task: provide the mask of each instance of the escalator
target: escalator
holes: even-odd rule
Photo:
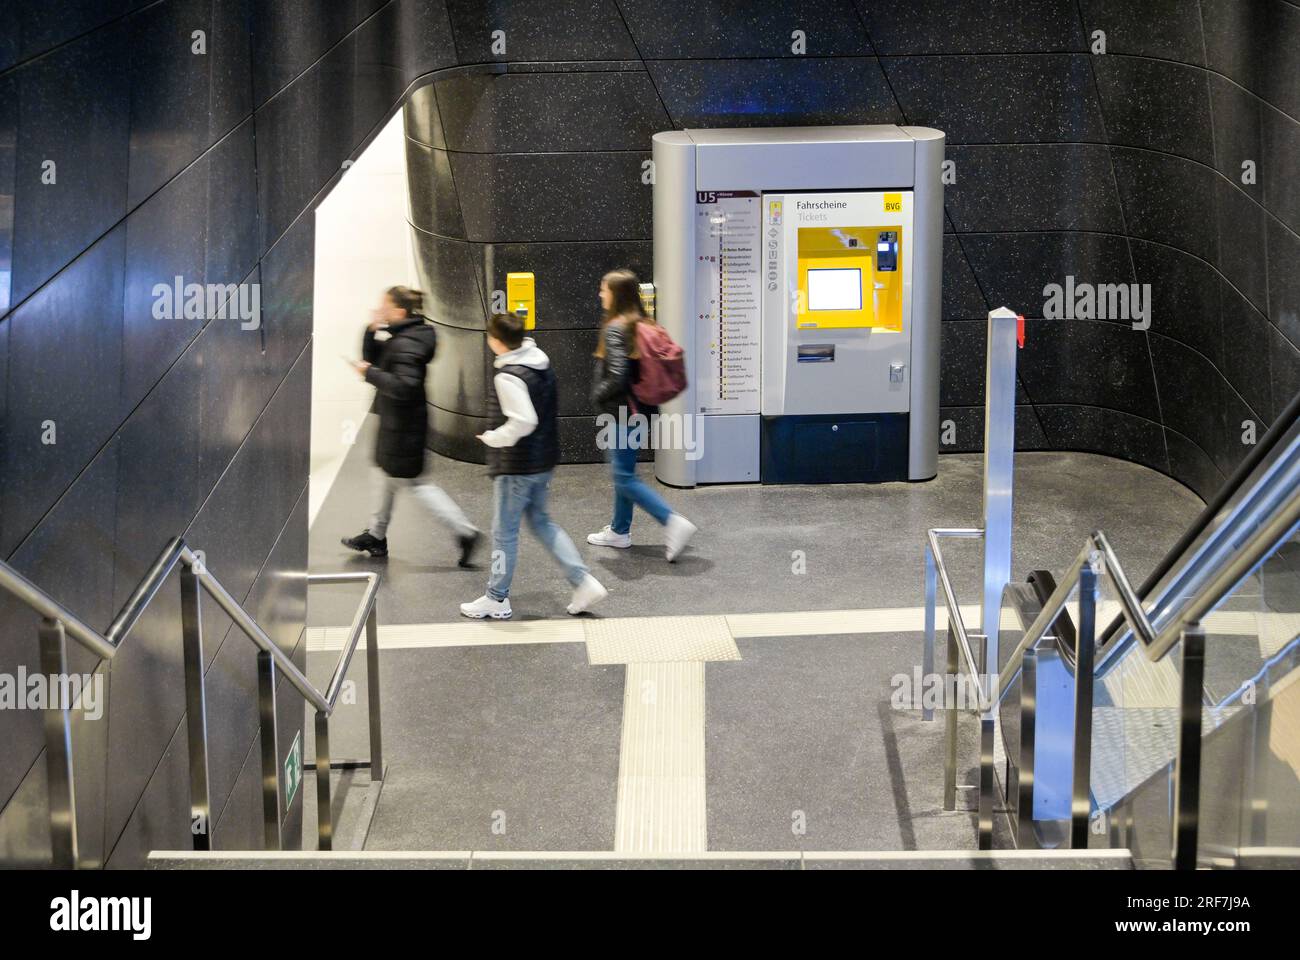
[[[1300,399],[1296,397],[1208,505],[1134,593],[1156,631],[1195,611],[1205,632],[1197,862],[1211,866],[1300,865],[1300,537],[1292,519],[1300,492]],[[1089,848],[1129,848],[1138,866],[1170,866],[1172,804],[1180,718],[1181,642],[1155,660],[1123,615],[1119,595],[1103,591],[1099,599],[1091,724]],[[999,694],[996,770],[1012,833],[1022,848],[1068,848],[1073,780],[1076,615],[1068,606],[1034,645],[1031,670],[1016,669]],[[1000,674],[1059,584],[1050,572],[1040,570],[1005,589],[999,645]],[[1031,763],[1032,811],[1019,809],[1022,779]]]

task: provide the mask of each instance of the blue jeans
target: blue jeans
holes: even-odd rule
[[[570,584],[576,587],[589,572],[571,538],[552,519],[546,510],[552,471],[535,474],[497,476],[494,480],[493,528],[493,549],[487,595],[498,602],[508,597],[516,562],[521,521],[526,517],[531,530],[561,566]]]
[[[673,511],[660,495],[638,477],[636,472],[638,449],[627,443],[625,437],[620,436],[618,446],[610,450],[610,459],[614,484],[614,507],[611,528],[613,532],[620,535],[629,533],[633,517],[634,505],[638,505],[662,525],[666,524]]]

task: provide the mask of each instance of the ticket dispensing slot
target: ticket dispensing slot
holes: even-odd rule
[[[835,344],[799,344],[797,350],[797,362],[801,363],[810,362],[835,362]]]

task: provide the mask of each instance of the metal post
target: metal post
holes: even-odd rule
[[[980,790],[978,824],[978,850],[992,850],[994,786],[994,713],[991,709],[982,715],[980,720],[981,738]]]
[[[1002,593],[1011,577],[1017,331],[1018,315],[1005,308],[999,308],[988,313],[985,410],[983,526],[984,534],[983,590],[980,632],[988,638],[988,662],[995,672],[999,667],[998,646]]]
[[[993,804],[994,800],[994,712],[996,708],[992,695],[991,685],[986,683],[987,675],[988,638],[980,634],[968,634],[968,640],[975,644],[974,654],[978,665],[978,674],[969,681],[990,706],[980,716],[980,754],[977,833],[979,849],[992,849]]]
[[[1242,831],[1246,838],[1238,845],[1256,847],[1267,845],[1267,824],[1269,809],[1269,772],[1272,755],[1271,737],[1272,721],[1272,710],[1265,707],[1271,687],[1271,675],[1265,670],[1255,691],[1255,702],[1250,712],[1252,733],[1248,770],[1244,782],[1245,803],[1244,812],[1247,819]]]
[[[44,723],[45,727],[50,829],[53,867],[60,869],[77,869],[79,865],[79,851],[76,818],[75,786],[71,740],[70,704],[50,702],[45,711]],[[38,631],[41,669],[49,684],[65,687],[59,680],[68,674],[66,637],[61,621],[43,617]]]
[[[1131,799],[1123,802],[1113,808],[1110,813],[1110,825],[1109,836],[1111,849],[1131,848],[1130,831],[1132,818]]]
[[[1072,849],[1087,849],[1091,808],[1090,772],[1095,646],[1095,627],[1099,569],[1099,556],[1094,552],[1081,569],[1079,579],[1079,626],[1076,632],[1073,764],[1070,837]]]
[[[263,807],[264,817],[264,847],[269,850],[282,850],[281,824],[282,813],[277,731],[276,690],[277,673],[272,655],[266,651],[258,651],[258,668]]]
[[[318,710],[315,715],[315,757],[318,833],[318,850],[332,850],[333,827],[331,797],[331,776],[328,714]]]
[[[1175,870],[1192,870],[1196,868],[1197,860],[1202,735],[1202,707],[1204,680],[1205,631],[1200,623],[1187,624],[1182,633],[1182,669],[1178,748],[1173,775],[1174,785],[1172,856]]]
[[[958,671],[958,648],[952,621],[950,619],[948,627],[947,662],[943,686],[945,719],[944,810],[949,811],[955,810],[957,745],[957,710],[955,692],[955,684]]]
[[[209,779],[204,662],[199,575],[188,564],[180,572],[183,655],[185,680],[191,811],[191,832],[195,851],[205,851],[213,848]]]
[[[1037,649],[1029,648],[1023,655],[1020,684],[1019,763],[1017,782],[1017,847],[1023,849],[1035,847],[1033,807],[1034,799],[1036,698]]]
[[[381,715],[379,645],[377,631],[377,612],[373,604],[366,621],[367,666],[370,751],[370,782],[381,781],[384,777]]]
[[[934,669],[937,574],[935,561],[927,539],[925,550],[925,591],[924,638],[922,680],[922,690],[933,674]],[[933,708],[927,705],[921,690],[916,692],[922,703],[922,721],[933,721]]]

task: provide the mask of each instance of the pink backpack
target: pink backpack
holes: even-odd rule
[[[652,322],[643,321],[636,324],[637,344],[640,355],[638,380],[632,386],[632,391],[636,399],[647,405],[657,406],[679,395],[687,386],[683,350],[663,328]]]

